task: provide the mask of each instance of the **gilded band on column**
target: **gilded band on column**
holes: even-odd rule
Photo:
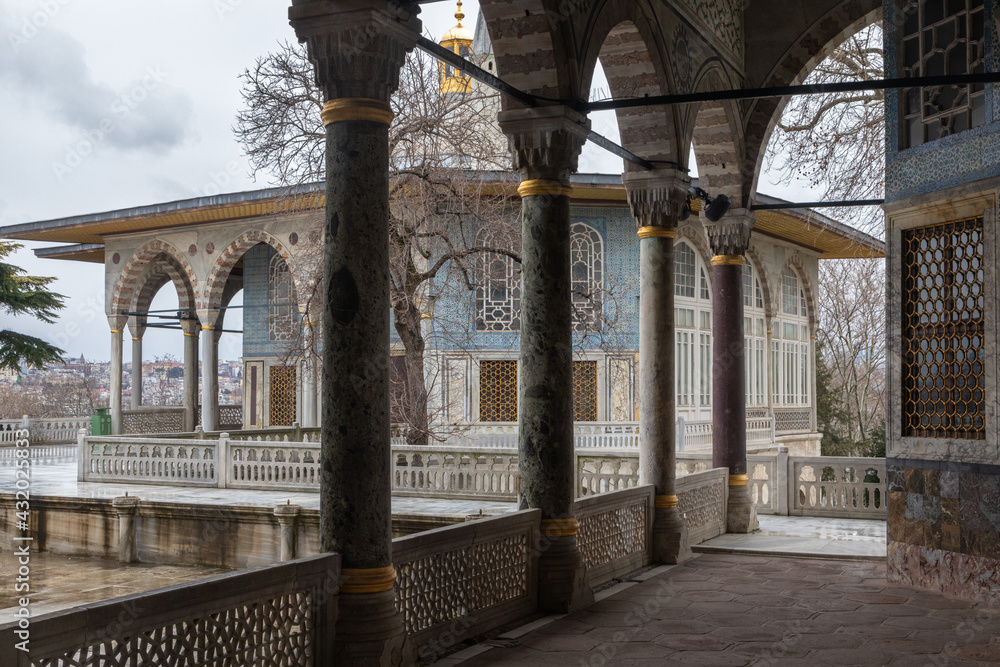
[[[329,125],[338,122],[362,120],[381,123],[386,125],[390,125],[394,116],[389,103],[378,99],[362,98],[339,98],[325,102],[321,114],[321,118],[324,125]]]
[[[542,179],[532,179],[521,182],[518,188],[518,193],[521,198],[525,197],[538,195],[561,196],[570,196],[573,188],[569,185],[556,180]]]

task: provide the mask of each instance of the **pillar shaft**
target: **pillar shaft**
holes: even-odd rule
[[[131,383],[131,407],[134,411],[142,406],[142,384],[143,380],[142,369],[142,338],[132,337],[132,344]]]
[[[202,428],[205,432],[214,431],[216,427],[216,420],[218,409],[218,345],[213,326],[204,325],[201,337],[202,357],[202,370],[201,421]]]
[[[121,328],[112,328],[111,335],[110,392],[109,398],[112,417],[112,433],[119,436],[123,431],[122,399],[123,344],[123,336]]]
[[[623,175],[632,212],[639,224],[640,252],[639,376],[640,380],[640,483],[654,485],[655,493],[652,538],[652,555],[655,562],[677,563],[691,557],[685,524],[679,514],[676,489],[675,349],[674,304],[674,232],[689,183],[687,176],[671,168],[646,172],[628,172]]]
[[[713,307],[712,313],[713,335],[713,467],[727,467],[730,475],[746,475],[746,457],[745,377],[743,308],[742,293],[742,264],[713,265],[712,271],[713,279],[712,285]]]
[[[198,349],[199,345],[198,330],[196,323],[186,323],[182,321],[184,347],[183,352],[183,390],[182,403],[184,410],[184,432],[194,432],[196,421],[198,394]]]

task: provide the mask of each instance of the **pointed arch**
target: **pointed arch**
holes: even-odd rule
[[[173,283],[177,291],[179,308],[186,309],[195,307],[198,294],[198,282],[193,269],[181,252],[171,244],[158,238],[146,243],[135,251],[124,264],[113,289],[111,301],[111,314],[120,314],[141,309],[148,309],[149,302],[159,289],[169,281]]]
[[[287,248],[275,237],[266,231],[255,229],[243,233],[223,248],[210,271],[197,306],[199,310],[211,310],[223,307],[223,296],[231,271],[247,251],[254,246],[262,243],[271,247],[286,263],[291,275],[296,294],[300,297],[308,293],[307,288],[308,276],[303,275],[299,264]]]

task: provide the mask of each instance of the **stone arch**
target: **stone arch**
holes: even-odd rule
[[[512,86],[526,92],[555,99],[574,99],[579,96],[580,88],[579,77],[567,66],[565,54],[574,52],[572,41],[568,35],[570,22],[565,18],[565,2],[560,10],[560,0],[483,0],[480,4],[491,40],[498,74]],[[502,95],[502,103],[505,109],[509,106],[508,98]]]
[[[783,275],[787,268],[792,268],[795,272],[799,280],[805,296],[806,301],[809,325],[811,334],[815,336],[818,326],[818,306],[814,289],[809,279],[809,275],[804,268],[800,255],[798,253],[794,253],[789,256],[778,274],[779,288],[775,294],[775,299],[780,299],[780,276]],[[780,313],[780,308],[776,303],[774,313]]]
[[[291,274],[296,293],[300,295],[305,293],[306,276],[302,274],[301,267],[289,250],[273,235],[263,230],[253,229],[243,233],[222,249],[211,269],[198,301],[198,310],[213,310],[223,307],[223,297],[230,274],[233,268],[250,248],[261,243],[268,245],[278,253],[286,263]]]
[[[729,197],[733,207],[744,207],[747,203],[746,193],[743,188],[742,159],[745,144],[736,105],[732,102],[706,101],[691,111],[695,115],[691,124],[691,140],[697,160],[699,185],[712,196],[723,194]],[[712,60],[704,64],[696,79],[695,92],[707,92],[739,87],[732,82],[720,62]]]
[[[607,77],[611,95],[616,99],[670,94],[674,89],[663,31],[654,29],[658,24],[656,14],[647,3],[639,0],[627,3],[604,0],[594,8],[583,39],[581,80],[583,91],[589,91],[598,59]],[[686,155],[680,155],[677,128],[680,124],[676,105],[616,110],[616,114],[623,146],[639,156],[652,161],[660,160],[686,164]],[[626,163],[626,169],[638,168],[630,163]]]
[[[746,256],[753,266],[755,273],[760,284],[765,308],[765,315],[768,320],[773,319],[775,313],[769,276],[764,263],[755,244],[752,240],[746,252]]]
[[[179,309],[190,309],[195,307],[198,294],[198,282],[193,269],[181,252],[171,244],[163,240],[155,239],[138,248],[123,266],[114,287],[111,303],[111,314],[118,314],[142,308],[148,309],[148,303],[160,288],[168,281],[173,282],[177,291]]]
[[[775,63],[760,76],[759,87],[770,87],[800,84],[826,58],[850,36],[882,19],[882,2],[878,0],[849,0],[838,4],[831,10],[814,18],[810,25],[790,43]],[[789,101],[787,98],[763,98],[751,101],[745,116],[747,142],[743,172],[744,188],[747,193],[756,194],[758,178],[772,133]],[[772,8],[759,8],[760,12],[779,11],[782,0],[765,0]],[[752,47],[753,36],[748,35],[748,49]]]

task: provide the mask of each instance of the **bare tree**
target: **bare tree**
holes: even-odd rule
[[[822,190],[824,200],[881,198],[884,193],[884,159],[885,117],[884,90],[847,93],[834,93],[793,97],[786,107],[772,138],[765,162],[774,183],[788,183],[801,179]],[[806,84],[882,79],[884,74],[881,24],[875,24],[851,36],[808,76]],[[877,237],[882,237],[883,220],[881,210],[876,207],[861,207],[853,209],[834,209],[829,213]]]
[[[824,261],[820,264],[819,335],[824,361],[830,373],[829,384],[838,417],[834,426],[841,438],[861,449],[885,423],[884,405],[886,373],[885,280],[883,259]]]

